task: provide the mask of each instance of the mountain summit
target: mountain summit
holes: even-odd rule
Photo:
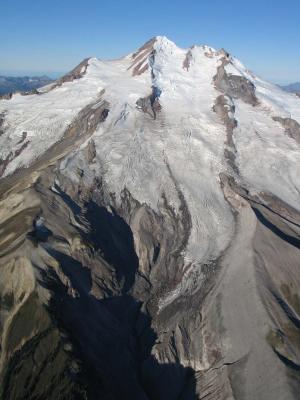
[[[297,400],[300,388],[300,269],[300,98],[256,77],[238,60],[225,51],[201,45],[182,50],[165,37],[157,36],[124,58],[108,61],[91,58],[83,60],[75,69],[55,82],[26,95],[18,93],[0,101],[0,173],[1,331],[0,396],[4,399],[116,399]]]

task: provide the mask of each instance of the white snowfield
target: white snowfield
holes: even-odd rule
[[[9,100],[0,100],[0,114],[4,114],[4,132],[0,137],[0,157],[3,161],[12,155],[16,155],[6,168],[3,176],[11,174],[17,169],[28,166],[52,145],[63,138],[65,131],[80,110],[96,99],[104,88],[103,99],[109,102],[110,110],[106,121],[100,125],[92,137],[96,147],[96,158],[92,164],[87,164],[82,151],[83,145],[62,162],[61,170],[74,180],[79,179],[75,173],[77,167],[84,170],[86,180],[101,175],[119,200],[124,187],[128,189],[133,197],[142,203],[146,203],[158,211],[163,201],[163,194],[178,214],[180,203],[178,189],[182,192],[191,216],[192,228],[185,256],[187,265],[197,265],[217,258],[228,245],[234,232],[234,223],[232,213],[220,187],[219,176],[221,172],[232,173],[224,156],[226,137],[226,127],[212,108],[220,92],[215,88],[213,79],[224,54],[206,46],[194,46],[189,49],[181,49],[164,37],[156,37],[150,49],[155,51],[154,57],[149,53],[141,67],[149,66],[141,75],[134,75],[132,71],[133,54],[115,61],[102,61],[95,58],[90,59],[86,73],[80,78],[38,95],[15,95]],[[236,58],[231,58],[231,62],[225,67],[228,74],[246,76],[255,86],[259,105],[254,107],[239,100],[234,100],[238,125],[234,132],[233,139],[237,150],[236,161],[245,185],[253,192],[271,192],[295,208],[300,209],[300,152],[299,143],[287,136],[281,124],[272,120],[273,116],[291,117],[300,123],[300,99],[283,91],[253,75]],[[158,94],[161,107],[156,119],[136,107],[137,100],[152,94],[152,86]],[[17,154],[24,142],[28,141],[27,147]],[[188,53],[188,67],[184,65]],[[22,143],[23,131],[27,135]]]

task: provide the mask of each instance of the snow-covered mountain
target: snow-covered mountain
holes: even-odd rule
[[[16,94],[0,101],[0,207],[1,297],[2,342],[0,367],[3,399],[46,398],[135,399],[233,399],[240,400],[297,399],[300,387],[300,249],[300,98],[256,77],[238,60],[225,51],[201,45],[182,50],[165,37],[154,37],[135,52],[117,60],[86,59],[66,76],[31,95]]]
[[[0,97],[5,95],[9,98],[11,93],[17,92],[28,92],[46,85],[52,82],[53,80],[46,76],[42,76],[30,77],[26,76],[22,77],[18,77],[0,76]]]
[[[298,97],[299,96],[300,90],[300,82],[294,82],[296,83],[292,83],[284,86],[281,86],[282,89],[289,92],[294,93],[298,93]]]

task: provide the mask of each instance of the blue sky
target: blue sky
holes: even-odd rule
[[[50,0],[10,0],[0,2],[0,73],[15,75],[20,74],[46,73],[54,75],[70,70],[86,56],[95,56],[101,58],[114,58],[128,53],[141,45],[150,38],[156,35],[164,35],[182,47],[187,47],[193,44],[207,44],[216,48],[223,47],[242,61],[247,67],[266,79],[280,83],[300,81],[300,0],[247,0],[212,0],[208,1],[194,0],[160,0],[127,0],[123,1],[109,0]]]

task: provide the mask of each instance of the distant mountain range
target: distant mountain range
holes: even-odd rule
[[[0,76],[0,95],[4,95],[10,93],[19,92],[17,91],[24,92],[29,91],[46,85],[52,82],[53,80],[47,76],[33,77],[23,76],[25,77],[12,77]]]
[[[300,94],[300,82],[296,82],[285,86],[281,86],[281,88],[288,92],[290,92]]]

